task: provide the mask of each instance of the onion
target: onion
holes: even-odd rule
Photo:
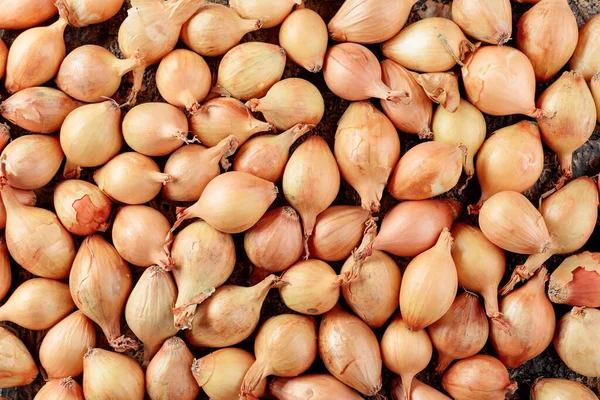
[[[190,118],[190,127],[193,133],[200,141],[204,145],[208,147],[216,146],[219,142],[226,138],[230,135],[234,135],[240,145],[247,141],[253,134],[273,130],[272,124],[255,119],[250,111],[243,103],[233,98],[215,98],[204,103]]]
[[[226,159],[235,152],[238,145],[238,140],[232,135],[225,138],[214,147],[207,149],[206,147],[197,145],[191,145],[179,148],[168,159],[165,166],[164,172],[172,177],[172,181],[163,187],[162,194],[163,199],[174,201],[195,201],[200,197],[206,186],[213,179],[221,173],[220,165],[227,168],[232,164]]]
[[[478,154],[476,165],[477,177],[482,190],[481,196],[476,206],[469,206],[469,211],[476,214],[486,200],[497,193],[504,191],[524,192],[533,187],[540,177],[544,166],[544,154],[538,125],[530,121],[522,121],[516,124],[502,128],[494,132],[483,144]]]
[[[335,199],[338,193],[340,185],[340,173],[333,154],[323,138],[316,136],[311,136],[306,140],[295,150],[285,168],[283,179],[283,192],[286,199],[294,209],[298,211],[302,220],[305,240],[305,247],[308,255],[307,241],[313,232],[317,215],[327,209]]]
[[[535,107],[535,73],[531,63],[525,54],[509,46],[485,46],[477,49],[471,57],[467,59],[462,70],[463,80],[468,100],[480,110],[488,115],[501,116],[516,114],[523,114],[535,118],[546,115],[545,111]]]
[[[289,158],[289,151],[292,145],[314,127],[313,125],[298,124],[283,133],[276,135],[262,135],[251,139],[242,146],[235,158],[233,165],[234,170],[248,173],[271,182],[276,183],[280,181],[284,173],[285,168]]]
[[[516,391],[518,386],[516,382],[511,382],[508,372],[502,363],[495,358],[487,355],[477,355],[458,362],[445,373],[442,380],[442,384],[445,390],[454,398],[458,400],[502,400]]]
[[[565,259],[551,275],[549,283],[548,294],[551,301],[558,304],[567,304],[572,306],[589,307],[600,307],[600,254],[587,252],[574,255]]]
[[[270,28],[278,25],[282,23],[290,13],[292,9],[295,5],[301,5],[304,0],[230,0],[230,7],[236,11],[241,18],[250,19],[257,19],[264,20],[262,28]]]
[[[328,28],[332,39],[339,42],[351,42],[367,44],[371,44],[383,42],[391,38],[399,32],[407,21],[413,6],[417,0],[403,0],[399,1],[391,0],[372,2],[361,0],[346,0],[328,24]]]
[[[451,72],[443,72],[441,73],[437,73],[413,74],[419,84],[424,90],[428,97],[434,102],[441,105],[449,112],[453,113],[458,109],[461,100],[458,83],[458,76]]]
[[[345,384],[368,396],[377,394],[382,386],[381,370],[382,366],[381,353],[377,339],[372,330],[359,318],[344,311],[338,304],[323,316],[319,329],[318,339],[320,356],[328,371],[336,378]]]
[[[8,92],[12,94],[26,88],[42,85],[56,75],[66,54],[65,43],[63,37],[64,31],[68,22],[62,17],[49,26],[36,27],[29,29],[19,35],[11,45],[7,60],[5,85]],[[29,8],[28,12],[33,11]]]
[[[83,370],[83,358],[88,348],[93,348],[96,344],[96,335],[93,322],[85,316],[80,310],[74,312],[52,327],[45,336],[39,349],[39,355],[40,363],[44,369],[48,379],[55,379],[71,377],[80,375]]]
[[[54,379],[46,382],[42,388],[37,393],[34,400],[84,400],[83,390],[79,384],[70,377],[62,379]]]
[[[361,396],[332,376],[327,374],[308,374],[293,378],[274,378],[269,385],[270,393],[278,399],[283,400],[294,400],[306,398],[306,396],[311,396],[310,400],[328,400],[332,398],[338,399],[355,400],[362,400]]]
[[[238,348],[224,348],[209,354],[199,359],[194,360],[192,367],[192,372],[198,384],[210,398],[214,399],[233,400],[239,399],[242,382],[248,370],[255,361],[254,356],[246,351]],[[262,397],[265,391],[266,381],[266,377],[257,386],[254,392],[258,397]]]
[[[475,51],[476,47],[467,40],[458,25],[449,19],[435,17],[420,20],[411,24],[392,38],[383,43],[382,48],[384,56],[411,70],[426,72],[442,72],[451,69],[457,62],[462,65],[467,53]]]
[[[314,227],[313,234],[309,239],[308,243],[309,251],[312,257],[326,262],[333,261],[340,261],[349,257],[354,249],[358,246],[361,240],[366,223],[370,216],[370,212],[361,207],[355,206],[333,206],[328,208],[317,216],[316,222]]]
[[[504,191],[494,195],[484,203],[479,215],[479,221],[480,227],[487,239],[500,248],[517,254],[530,254],[545,253],[549,248],[551,241],[549,232],[542,216],[529,201],[526,197],[519,193],[510,191]]]
[[[382,71],[383,82],[393,90],[403,90],[410,94],[411,102],[407,104],[381,99],[381,106],[384,112],[397,129],[410,134],[418,134],[420,138],[430,138],[431,134],[430,126],[432,115],[432,103],[426,93],[413,76],[411,72],[391,60],[385,60],[380,63]]]
[[[5,328],[0,326],[0,347],[4,353],[10,356],[0,358],[0,388],[11,388],[17,386],[23,386],[28,385],[34,381],[38,374],[38,369],[28,349],[18,337]]]
[[[400,306],[403,318],[410,330],[419,331],[439,320],[450,308],[455,298],[458,284],[456,268],[450,252],[453,240],[448,228],[444,228],[435,246],[418,255],[408,264],[402,280],[400,292]]]
[[[150,158],[141,154],[134,152],[128,152],[120,154],[113,158],[106,164],[94,173],[93,178],[99,188],[113,200],[127,204],[142,204],[148,202],[158,195],[162,187],[173,179],[168,175],[160,172],[158,165]]]
[[[35,275],[47,278],[58,279],[64,279],[68,277],[75,254],[75,248],[73,240],[67,230],[63,227],[54,213],[45,209],[24,205],[19,201],[10,185],[0,189],[0,194],[6,210],[6,222],[5,237],[7,246],[11,256],[20,266]]]
[[[61,15],[66,18],[71,26],[76,27],[82,27],[103,22],[109,20],[119,12],[125,0],[110,0],[106,1],[101,4],[93,0],[56,0],[56,6],[61,10]]]
[[[328,42],[328,36],[327,27],[321,16],[314,11],[304,7],[293,12],[286,18],[281,27],[279,33],[279,43],[292,61],[310,72],[316,73],[321,71],[323,64]]]
[[[397,378],[393,380],[392,387],[392,397],[396,400],[410,400],[408,399],[416,400],[451,400],[450,398],[433,388],[425,384],[414,378],[411,383],[410,399],[406,397],[401,379]]]
[[[600,331],[598,328],[600,321],[600,310],[592,308],[578,307],[574,307],[571,312],[564,315],[557,324],[556,331],[553,342],[556,350],[563,362],[573,371],[579,374],[590,377],[596,377],[600,376],[600,356],[597,346],[595,346],[599,339],[598,334]]]
[[[12,123],[26,130],[36,133],[51,133],[59,130],[64,120],[70,112],[82,104],[75,101],[59,90],[46,87],[34,87],[22,90],[16,93],[0,104],[0,114],[6,119]]]
[[[7,179],[9,185],[18,189],[38,189],[48,184],[53,178],[60,167],[64,156],[58,137],[39,135],[24,135],[10,142],[4,149],[0,157],[2,166],[5,170],[2,175]]]
[[[499,0],[483,1],[458,0],[452,3],[452,20],[468,35],[479,41],[483,41],[492,44],[502,45],[511,39],[512,31],[512,13],[510,0]]]
[[[67,159],[64,171],[64,177],[79,177],[80,167],[95,167],[105,164],[115,157],[121,149],[123,141],[121,130],[121,109],[112,99],[101,103],[85,105],[74,110],[67,116],[61,128],[60,139],[61,146]]]
[[[11,139],[10,134],[10,127],[8,124],[4,123],[0,123],[0,151],[3,150]],[[1,103],[0,106],[1,108]]]
[[[564,72],[562,76],[542,93],[537,101],[538,107],[542,108],[553,115],[552,117],[543,117],[538,119],[543,141],[556,153],[561,166],[562,174],[556,189],[561,188],[565,180],[572,178],[572,153],[582,146],[591,136],[595,128],[597,117],[595,104],[589,88],[581,74],[577,72]]]
[[[6,65],[8,54],[8,49],[6,45],[2,40],[0,37],[0,79],[3,78],[6,71]]]
[[[538,378],[534,382],[531,388],[530,395],[530,400],[557,400],[575,398],[583,400],[597,400],[598,398],[589,388],[578,382],[565,379],[560,379]]]
[[[362,207],[372,212],[379,211],[381,197],[390,175],[400,156],[400,141],[397,133],[393,125],[387,117],[368,102],[355,102],[350,105],[339,121],[335,137],[334,153],[342,176],[358,193],[361,199]]]
[[[193,16],[183,25],[181,32],[181,40],[192,50],[202,56],[220,56],[225,54],[229,50],[238,44],[246,33],[255,31],[261,28],[263,21],[259,19],[243,19],[231,8],[221,4],[207,3]]]
[[[55,80],[58,87],[67,94],[79,100],[86,102],[99,102],[113,96],[119,88],[123,76],[134,69],[140,64],[141,60],[135,58],[122,60],[118,58],[105,48],[95,45],[85,45],[75,49],[64,58]],[[63,2],[70,0],[58,0]]]
[[[411,383],[416,374],[422,371],[430,362],[432,355],[432,344],[426,331],[413,332],[402,319],[398,314],[387,328],[381,340],[381,351],[384,364],[388,368],[393,372],[400,375],[404,389],[404,394],[406,398],[411,399]]]
[[[79,309],[89,318],[99,325],[107,339],[111,347],[120,352],[133,348],[137,348],[137,344],[132,339],[121,336],[120,325],[120,320],[128,297],[131,291],[132,283],[131,271],[115,249],[99,235],[93,235],[86,238],[79,249],[70,273],[69,284],[72,298]],[[84,372],[86,363],[84,359]]]
[[[266,120],[273,125],[280,131],[285,131],[300,123],[312,125],[317,125],[322,119],[324,112],[324,101],[318,89],[311,83],[303,79],[297,78],[289,78],[276,83],[271,87],[265,96],[259,99],[251,99],[245,104],[254,112],[261,112]]]
[[[600,70],[592,79],[590,83],[590,87],[593,98],[596,106],[597,118],[600,123]]]
[[[5,239],[3,237],[0,241],[0,300],[4,299],[4,298],[8,293],[10,289],[12,281],[12,274],[10,262],[9,254]]]
[[[36,26],[45,21],[57,13],[57,9],[52,0],[20,0],[16,1],[10,1],[3,3],[3,8],[0,17],[0,29],[23,29]]]
[[[282,271],[290,267],[301,257],[303,250],[303,238],[301,222],[297,213],[292,207],[287,206],[270,210],[251,228],[244,234],[244,250],[255,269],[253,275],[261,278],[269,274]]]
[[[146,389],[149,397],[153,399],[175,398],[185,400],[195,400],[201,391],[192,374],[191,369],[194,357],[187,347],[183,340],[177,337],[173,337],[165,341],[158,353],[154,356],[146,371]]]
[[[202,57],[192,51],[184,49],[176,49],[164,57],[161,61],[156,73],[156,84],[160,94],[167,102],[177,107],[186,108],[190,113],[200,107],[199,103],[206,97],[210,90],[212,82],[211,72],[210,69]]]
[[[191,330],[186,331],[187,342],[194,346],[206,348],[222,348],[238,344],[248,338],[255,330],[259,322],[261,308],[270,289],[281,286],[282,282],[274,275],[270,275],[253,287],[246,287],[231,285],[225,285],[218,288],[213,295],[197,307]]]
[[[169,154],[181,147],[187,141],[188,131],[188,124],[187,119],[184,113],[176,107],[169,104],[156,102],[149,102],[134,107],[126,114],[122,124],[123,136],[127,144],[136,152],[149,156],[161,156]]]
[[[175,303],[177,295],[177,289],[169,273],[161,267],[154,266],[145,270],[130,294],[125,307],[125,318],[130,329],[144,344],[144,362],[148,363],[157,352],[165,340],[178,332],[173,323],[174,317],[172,309]]]
[[[600,64],[598,55],[600,55],[600,45],[596,39],[600,33],[600,17],[593,15],[581,29],[579,32],[579,38],[576,49],[570,61],[570,68],[573,70],[579,71],[583,74],[586,81],[590,81],[596,72],[600,71]]]
[[[221,94],[234,97],[244,101],[264,96],[274,84],[281,79],[286,64],[286,52],[279,46],[272,44],[260,42],[248,42],[235,46],[224,55],[219,65],[217,77],[216,91]]]
[[[198,221],[189,225],[176,236],[172,248],[172,255],[175,266],[173,273],[178,290],[178,295],[174,310],[175,326],[180,329],[191,329],[196,307],[213,294],[216,288],[222,285],[230,276],[234,268],[236,259],[235,248],[231,235],[217,231],[206,222]]]
[[[466,156],[467,148],[462,144],[449,144],[435,141],[421,143],[414,147],[404,154],[396,166],[388,184],[388,190],[396,200],[422,200],[443,194],[455,187],[461,175]]]
[[[84,357],[83,389],[85,397],[90,399],[95,398],[106,398],[140,400],[144,399],[144,374],[140,366],[132,359],[124,355],[105,350],[98,348],[88,349],[88,351]]]
[[[257,334],[254,345],[256,359],[244,377],[241,388],[242,399],[249,395],[257,396],[261,391],[262,382],[269,374],[281,377],[295,377],[306,371],[314,361],[317,351],[317,344],[316,323],[311,317],[288,314],[282,314],[270,318],[262,325]]]
[[[390,89],[382,80],[382,72],[376,56],[367,48],[361,45],[353,43],[342,43],[329,48],[326,54],[323,72],[326,84],[333,93],[344,100],[357,101],[366,100],[372,97],[397,102],[401,101],[409,103],[410,93]]]
[[[56,213],[62,224],[68,231],[76,235],[85,236],[90,235],[98,231],[104,232],[109,227],[109,220],[112,209],[112,203],[108,197],[102,193],[98,187],[85,181],[72,179],[63,181],[55,186],[53,196]]]
[[[466,158],[463,168],[465,173],[468,177],[472,177],[475,173],[474,158],[486,139],[486,135],[487,129],[485,120],[482,113],[475,107],[465,100],[461,99],[458,107],[455,112],[450,112],[443,107],[438,107],[433,116],[432,128],[434,141],[445,143],[456,146],[463,144],[466,148]],[[491,136],[491,140],[497,136]]]
[[[277,197],[278,189],[273,183],[243,172],[233,171],[218,176],[209,182],[198,201],[193,205],[185,209],[178,214],[173,230],[177,228],[184,220],[197,217],[203,219],[219,230],[226,233],[240,233],[247,230],[257,223]],[[246,201],[240,202],[241,197]]]

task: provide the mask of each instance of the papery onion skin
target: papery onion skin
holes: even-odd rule
[[[1,237],[0,242],[0,300],[4,299],[10,289],[12,282],[12,274],[10,262],[9,254],[5,239]]]
[[[286,51],[289,58],[294,62],[310,72],[316,73],[321,71],[323,64],[328,42],[328,36],[327,27],[321,16],[314,11],[307,8],[294,10],[284,21],[280,29],[279,36],[279,42],[282,48]]]
[[[54,207],[58,217],[65,228],[70,232],[76,235],[85,236],[90,235],[98,231],[104,232],[109,227],[109,220],[112,210],[112,203],[108,197],[100,191],[98,187],[88,182],[80,180],[65,180],[56,185],[54,191]]]
[[[452,3],[452,20],[457,23],[466,34],[478,40],[493,44],[501,45],[510,40],[512,33],[512,12],[510,0],[494,0],[481,2],[477,1],[475,2],[467,0],[457,0]]]
[[[118,13],[125,0],[108,0],[100,4],[94,0],[58,0],[56,3],[62,14],[68,21],[70,26],[77,27],[84,27],[93,24],[101,23],[110,19]]]
[[[88,349],[88,351],[84,357],[83,389],[86,398],[120,398],[134,400],[143,400],[145,392],[145,379],[144,374],[140,366],[134,360],[127,356],[98,348]]]
[[[571,370],[579,374],[589,377],[600,377],[600,354],[596,345],[600,339],[599,335],[600,331],[598,327],[600,323],[600,310],[592,308],[578,307],[574,307],[571,311],[563,316],[558,323],[553,341],[555,349],[562,360]]]
[[[0,17],[0,29],[22,29],[34,27],[45,21],[57,13],[57,9],[52,0],[28,0],[24,1],[10,1],[3,5],[3,11]]]
[[[590,81],[596,72],[600,71],[600,45],[596,39],[600,33],[600,16],[592,16],[581,29],[579,32],[579,38],[576,49],[570,61],[570,68],[573,70],[579,71],[583,74],[586,81]]]
[[[538,378],[534,382],[530,391],[530,400],[561,400],[574,399],[576,398],[582,400],[597,400],[598,398],[589,388],[578,382],[565,379]]]
[[[582,253],[574,255],[565,259],[551,275],[548,290],[548,296],[553,303],[560,304],[567,304],[572,306],[597,308],[595,307],[600,307],[600,253],[592,253],[587,251]]]
[[[54,379],[47,381],[37,393],[33,400],[85,400],[82,388],[77,382],[70,377],[60,379]]]
[[[332,376],[327,374],[306,374],[295,378],[276,378],[272,380],[269,386],[270,393],[278,399],[283,400],[295,400],[305,398],[310,392],[311,400],[328,400],[332,398],[351,400],[360,400],[363,398],[357,393]]]
[[[421,382],[415,378],[412,380],[411,385],[410,399],[415,400],[451,400],[449,397],[433,388]],[[394,378],[392,385],[392,396],[394,400],[409,400],[406,396],[401,380],[398,378]]]
[[[413,73],[418,83],[422,87],[429,98],[434,102],[439,104],[449,112],[452,113],[456,111],[460,104],[461,96],[459,91],[458,76],[451,72],[439,72],[437,73],[429,73],[419,74]]]
[[[590,85],[591,92],[596,106],[597,118],[598,122],[600,122],[600,72],[597,72],[591,80]]]
[[[0,349],[10,355],[10,357],[3,357],[0,361],[0,372],[2,376],[0,379],[0,388],[11,388],[17,386],[24,386],[33,382],[36,378],[38,374],[38,369],[28,349],[18,337],[5,328],[0,326]]]
[[[248,19],[260,19],[264,20],[262,28],[270,28],[278,25],[282,23],[290,13],[293,7],[296,5],[302,4],[302,0],[230,0],[230,7],[236,11],[241,18]]]
[[[24,205],[31,206],[35,206],[36,204],[37,198],[34,192],[29,190],[25,190],[13,188],[13,191],[17,198],[20,203]],[[6,221],[7,217],[6,209],[2,200],[0,196],[0,229],[4,229],[6,225]]]

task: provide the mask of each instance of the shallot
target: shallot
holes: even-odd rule
[[[512,33],[512,12],[510,0],[493,0],[481,1],[457,0],[452,2],[452,20],[458,24],[464,32],[477,40],[493,44],[501,45],[510,40]]]
[[[145,379],[143,371],[137,362],[125,355],[116,353],[98,348],[90,348],[84,357],[83,391],[86,398],[91,399],[97,398],[116,399],[143,400],[145,392]]]
[[[28,385],[34,381],[38,375],[38,369],[29,351],[22,341],[13,333],[4,327],[0,326],[0,347],[3,352],[11,356],[0,358],[0,388],[11,388],[17,386],[23,386]]]
[[[551,275],[549,283],[548,296],[553,303],[582,307],[600,307],[600,253],[586,252],[574,255],[565,259]]]
[[[325,54],[327,49],[328,39],[327,27],[321,16],[316,12],[307,8],[301,8],[291,13],[283,22],[279,32],[279,43],[292,61],[309,71],[315,73],[320,72],[323,66]]]
[[[533,384],[530,391],[530,400],[557,400],[566,399],[597,400],[598,398],[589,388],[578,382],[564,379],[538,378]]]
[[[578,307],[574,307],[571,311],[567,313],[561,318],[556,327],[556,332],[553,341],[555,349],[562,360],[571,370],[579,374],[590,377],[600,377],[600,352],[596,345],[600,339],[600,331],[599,327],[600,321],[600,310],[592,308]]]
[[[263,20],[263,28],[271,28],[280,24],[285,20],[292,10],[294,6],[303,4],[303,0],[230,0],[230,7],[236,11],[240,17],[247,19],[258,19]]]
[[[280,400],[295,400],[303,397],[310,393],[311,400],[328,400],[332,398],[350,400],[360,400],[363,398],[357,393],[332,376],[327,374],[307,374],[293,378],[274,378],[269,385],[270,393]]]
[[[20,0],[16,1],[9,1],[2,4],[3,7],[0,16],[0,29],[24,29],[36,26],[45,21],[57,13],[57,8],[52,0]]]
[[[579,32],[579,39],[574,53],[569,64],[571,69],[582,73],[586,81],[590,81],[594,74],[600,71],[600,45],[596,39],[600,33],[600,16],[596,15],[589,19]]]

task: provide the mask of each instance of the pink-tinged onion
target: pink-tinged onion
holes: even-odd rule
[[[279,33],[279,42],[282,48],[287,52],[287,56],[294,62],[300,66],[313,73],[320,72],[323,66],[325,54],[327,49],[328,37],[327,27],[321,16],[316,12],[307,8],[302,8],[293,12],[286,18],[281,27]]]
[[[584,307],[600,307],[600,253],[592,253],[588,251],[566,258],[550,276],[548,295],[552,302],[558,304],[567,304],[573,306]]]
[[[531,387],[530,394],[530,400],[565,400],[569,399],[592,400],[596,400],[599,398],[589,388],[578,382],[565,379],[538,378]]]
[[[13,192],[17,198],[20,203],[27,206],[35,206],[36,204],[37,198],[34,191],[29,190],[25,190],[13,188]],[[7,214],[6,209],[0,195],[0,227],[2,230],[6,226]]]
[[[45,21],[57,13],[57,8],[52,0],[23,0],[21,1],[10,1],[3,4],[3,9],[0,18],[0,29],[24,29],[33,27],[38,25]]]
[[[411,387],[410,398],[407,398],[405,394],[404,387],[400,378],[398,377],[393,380],[392,385],[392,396],[394,400],[451,400],[448,396],[414,378],[411,383]]]
[[[305,398],[308,394],[312,400],[328,400],[332,398],[336,398],[348,400],[362,400],[361,396],[353,390],[332,376],[327,374],[307,374],[293,378],[274,378],[269,385],[270,393],[280,400],[295,400]]]
[[[2,39],[0,37],[0,79],[4,77],[6,70],[6,66],[8,54],[8,49],[6,45]]]
[[[600,310],[592,308],[578,307],[574,307],[572,310],[564,315],[557,324],[555,336],[553,340],[554,346],[558,354],[564,363],[573,371],[579,374],[589,377],[600,377],[600,352],[596,344],[600,339]]]
[[[60,182],[54,189],[53,201],[55,210],[63,226],[70,232],[76,235],[85,236],[90,235],[98,231],[104,232],[109,227],[109,220],[112,210],[112,202],[97,186],[85,181],[72,179]]]
[[[84,357],[83,391],[86,398],[91,399],[97,398],[114,399],[143,400],[145,392],[145,384],[144,373],[138,363],[128,356],[97,348],[90,348]]]
[[[457,23],[466,34],[479,41],[483,41],[492,44],[502,45],[511,39],[512,31],[512,12],[510,0],[493,0],[481,1],[457,0],[452,2],[452,20]]]
[[[600,44],[596,39],[600,33],[600,16],[596,15],[589,19],[579,32],[579,38],[576,49],[570,61],[570,68],[580,72],[583,74],[586,81],[590,81],[596,72],[600,71]]]
[[[8,249],[6,243],[6,241],[3,237],[0,241],[0,300],[4,299],[8,293],[10,289],[12,282],[12,274],[9,255]]]
[[[458,108],[461,100],[458,82],[458,76],[451,72],[440,72],[436,73],[413,74],[419,84],[424,90],[428,97],[434,102],[439,104],[449,112],[454,113]]]
[[[591,80],[590,85],[591,92],[595,103],[598,121],[600,122],[600,70],[599,72],[595,74]]]
[[[45,383],[43,387],[39,390],[33,400],[85,400],[81,386],[74,380],[70,377],[60,379],[53,379]]]
[[[38,375],[38,369],[28,349],[19,338],[6,328],[0,326],[0,348],[5,352],[11,356],[0,359],[0,388],[12,388],[16,386],[23,386],[28,385],[34,381]]]

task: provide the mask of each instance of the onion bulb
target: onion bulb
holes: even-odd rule
[[[233,97],[243,101],[264,96],[274,84],[281,79],[286,63],[286,52],[279,46],[272,44],[260,42],[247,42],[235,46],[224,55],[219,65],[215,91],[221,94]]]
[[[67,284],[52,279],[40,278],[34,278],[24,282],[17,288],[0,308],[0,321],[7,321],[12,322],[26,329],[33,330],[43,330],[51,328],[68,314],[74,307],[73,301],[70,297]]]
[[[9,255],[5,239],[3,237],[0,241],[0,300],[4,299],[10,289],[12,282],[12,274]]]
[[[342,176],[358,193],[361,199],[362,207],[373,212],[379,211],[381,197],[390,175],[400,156],[400,141],[395,128],[387,117],[368,102],[353,102],[339,120],[335,137],[334,154]]]
[[[20,1],[10,1],[3,4],[3,8],[0,17],[0,29],[24,29],[33,27],[38,25],[45,21],[57,13],[57,9],[52,0],[22,0]]]
[[[208,66],[202,57],[192,51],[184,49],[176,49],[171,52],[162,59],[156,73],[156,85],[162,97],[169,103],[176,107],[185,108],[192,113],[201,106],[199,103],[206,97],[210,90],[212,82],[211,72]]]
[[[37,393],[34,400],[84,400],[83,390],[77,382],[70,377],[60,379],[54,379],[46,382]]]
[[[172,248],[172,255],[174,262],[173,276],[177,285],[178,295],[174,310],[175,326],[180,329],[191,329],[196,307],[213,294],[216,288],[220,286],[228,279],[232,272],[236,261],[235,247],[231,235],[220,232],[204,221],[198,221],[189,225],[176,236]]]
[[[13,188],[12,190],[15,195],[20,203],[27,206],[35,206],[37,198],[34,192],[30,190],[25,190]],[[4,229],[6,225],[7,215],[6,209],[0,195],[0,229]]]
[[[204,146],[211,147],[215,146],[221,141],[231,135],[234,135],[240,145],[247,141],[251,136],[258,133],[272,130],[273,126],[269,123],[257,120],[243,103],[236,99],[232,98],[215,98],[204,103],[190,118],[190,127],[192,132],[200,141]]]
[[[572,178],[572,153],[582,146],[591,136],[595,129],[597,117],[595,103],[590,91],[581,73],[577,72],[564,72],[562,76],[542,93],[537,101],[538,107],[542,108],[553,115],[549,117],[542,117],[538,119],[543,141],[557,154],[562,171],[562,175],[557,186],[558,190],[566,180]]]
[[[29,29],[17,36],[10,48],[7,60],[5,85],[8,92],[12,94],[26,88],[43,85],[57,74],[61,63],[65,57],[66,51],[63,35],[68,22],[61,16],[57,21],[48,26],[39,26]],[[30,8],[27,12],[33,12]]]
[[[579,32],[579,38],[576,49],[570,61],[570,68],[582,73],[586,81],[590,81],[596,72],[600,71],[600,45],[596,39],[600,33],[600,16],[592,16],[581,29]]]
[[[116,353],[98,348],[90,348],[84,357],[83,391],[86,398],[105,398],[139,400],[143,400],[145,392],[145,379],[143,371],[137,362],[125,355]]]
[[[10,134],[10,127],[8,124],[4,123],[0,123],[0,151],[3,150],[11,139]],[[1,108],[0,110],[1,113]],[[0,106],[1,107],[1,103]]]
[[[327,374],[307,374],[293,378],[274,378],[269,385],[270,393],[278,399],[283,400],[293,400],[305,398],[308,394],[312,400],[327,400],[333,398],[337,399],[356,400],[362,400],[361,396],[332,376]]]
[[[152,359],[146,371],[146,388],[148,395],[151,399],[175,398],[183,400],[192,400],[196,399],[200,391],[200,389],[191,371],[192,364],[194,360],[194,357],[187,347],[183,340],[178,337],[172,337],[166,340],[158,352]]]
[[[135,152],[128,152],[120,154],[113,158],[106,164],[95,172],[93,176],[94,181],[102,191],[114,200],[120,202],[127,204],[142,204],[148,202],[158,195],[161,190],[162,186],[167,184],[173,179],[168,175],[160,172],[158,165],[151,158]]]
[[[388,185],[388,190],[393,197],[398,200],[424,200],[445,193],[455,187],[461,175],[465,161],[467,149],[464,144],[449,144],[441,142],[433,141],[419,144],[412,148],[401,157],[393,172]]]
[[[67,115],[81,104],[59,90],[47,87],[33,87],[19,91],[0,104],[0,114],[6,119],[12,123],[30,132],[47,134],[58,131]]]
[[[3,78],[6,71],[6,65],[8,54],[8,49],[6,45],[2,39],[0,37],[0,79]]]
[[[324,315],[320,324],[318,338],[319,354],[328,371],[341,382],[365,395],[370,396],[377,394],[382,386],[382,379],[381,375],[382,365],[381,351],[376,337],[372,330],[361,320],[357,317],[344,311],[340,305],[336,306]]]
[[[458,109],[461,100],[458,83],[458,76],[451,72],[443,72],[441,73],[433,73],[417,74],[413,73],[413,76],[416,75],[416,79],[419,84],[424,90],[428,97],[434,102],[439,104],[449,112],[452,113]]]
[[[598,398],[589,388],[578,382],[565,379],[538,378],[534,382],[530,391],[530,400],[558,400],[575,398],[583,400],[597,400]]]
[[[140,64],[141,60],[135,58],[122,60],[118,58],[105,48],[95,45],[85,45],[76,48],[63,60],[55,80],[58,87],[68,95],[85,102],[99,102],[113,96],[119,88],[123,76],[134,69]]]
[[[131,271],[129,267],[118,254],[114,247],[99,235],[93,235],[86,238],[79,249],[70,273],[69,284],[72,298],[79,309],[89,318],[99,325],[107,339],[111,347],[120,352],[133,348],[137,348],[137,344],[132,339],[121,336],[120,325],[120,320],[128,297],[131,291],[132,283]]]
[[[270,318],[259,328],[254,345],[256,359],[244,377],[241,388],[241,399],[249,395],[258,396],[262,383],[268,375],[283,377],[295,377],[306,371],[314,361],[317,351],[317,343],[316,324],[313,318],[305,316],[288,314],[282,314]]]
[[[95,347],[96,343],[96,337],[95,328],[93,322],[84,315],[80,310],[74,312],[59,322],[51,328],[45,336],[39,349],[39,353],[40,363],[44,369],[48,379],[57,379],[71,377],[75,377],[81,374],[83,370],[83,357],[89,348]]]
[[[492,44],[502,45],[511,39],[512,32],[512,13],[510,0],[490,0],[482,2],[478,1],[462,0],[457,0],[452,3],[452,20],[468,35],[479,41],[483,41]]]
[[[598,121],[600,122],[600,71],[591,79],[590,86],[591,92],[595,103]]]
[[[328,42],[328,36],[327,27],[321,16],[316,12],[307,8],[302,8],[293,12],[286,18],[281,27],[279,33],[279,42],[281,46],[286,52],[288,57],[297,64],[310,72],[316,73],[321,71],[323,64]]]
[[[329,32],[332,39],[339,42],[351,42],[367,44],[381,43],[391,38],[399,32],[407,21],[413,6],[417,0],[388,0],[373,2],[358,0],[346,0],[339,9],[328,25]]]
[[[449,369],[444,375],[442,379],[442,384],[444,388],[453,398],[463,400],[503,400],[508,395],[514,394],[518,387],[517,382],[511,382],[508,372],[503,364],[497,359],[488,355],[477,355],[458,362]]]
[[[38,369],[28,349],[19,338],[4,327],[0,327],[0,349],[5,356],[0,359],[0,388],[11,388],[17,386],[23,386],[28,385],[34,381],[38,374]]]
[[[245,287],[233,285],[225,285],[218,288],[213,295],[197,307],[191,329],[185,333],[187,342],[194,346],[206,348],[222,348],[238,344],[248,338],[255,330],[259,322],[261,308],[270,289],[281,286],[281,280],[274,275],[270,275],[253,287]]]
[[[259,19],[243,19],[231,8],[221,4],[207,3],[193,16],[183,25],[181,32],[181,40],[192,50],[202,56],[222,56],[229,50],[238,44],[247,33],[255,31],[261,28],[263,21]]]
[[[258,19],[263,20],[263,28],[270,28],[281,24],[287,17],[295,5],[301,5],[304,0],[230,0],[230,7],[237,12],[239,16],[245,19]]]
[[[600,307],[600,254],[586,251],[566,258],[550,276],[548,295],[552,302],[558,304],[567,304],[573,306],[584,307]]]
[[[401,379],[397,378],[393,380],[392,387],[392,396],[394,400],[410,400],[408,399],[417,400],[451,400],[448,396],[414,378],[411,383],[410,399],[406,397]]]
[[[600,311],[594,308],[574,307],[571,311],[563,316],[557,324],[556,331],[553,341],[555,349],[562,360],[571,370],[579,374],[589,377],[600,377],[600,355],[598,347],[595,345],[600,339],[599,335]]]
[[[68,21],[69,25],[76,27],[84,27],[93,24],[97,24],[109,20],[119,12],[125,0],[109,0],[100,4],[94,0],[57,0],[56,5],[59,9],[61,13]]]

